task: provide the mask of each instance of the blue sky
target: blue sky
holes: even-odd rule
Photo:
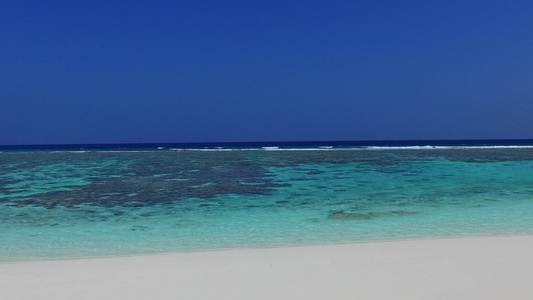
[[[0,6],[0,144],[267,141],[421,139],[466,139],[533,138],[533,1],[265,1],[45,1],[3,0]]]

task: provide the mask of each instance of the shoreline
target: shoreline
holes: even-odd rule
[[[46,258],[40,257],[28,258],[0,259],[0,266],[7,264],[31,262],[39,262],[48,261],[52,262],[59,261],[85,260],[98,259],[129,258],[134,257],[159,256],[198,253],[223,252],[228,251],[251,250],[261,250],[291,248],[300,248],[315,247],[360,244],[381,244],[401,242],[437,240],[483,238],[500,237],[510,237],[533,236],[533,233],[502,233],[479,235],[462,235],[417,237],[390,239],[363,240],[359,241],[328,242],[320,243],[282,245],[262,246],[251,246],[220,248],[196,249],[186,250],[138,253],[102,255],[98,256],[71,256]]]
[[[63,299],[175,299],[179,297],[186,299],[325,299],[384,299],[527,299],[533,292],[530,277],[533,272],[533,234],[526,235],[435,238],[265,248],[245,248],[134,255],[112,257],[51,260],[33,260],[0,262],[0,298],[13,299],[42,299],[46,298]]]

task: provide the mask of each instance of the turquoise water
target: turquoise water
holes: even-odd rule
[[[438,237],[533,233],[533,149],[525,147],[399,147],[332,149],[328,148],[306,149],[230,149],[134,151],[58,151],[0,152],[0,260],[50,259],[246,247],[259,247]]]

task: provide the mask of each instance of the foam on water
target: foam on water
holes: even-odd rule
[[[305,144],[293,146],[293,143],[276,145],[263,146],[259,145],[249,146],[250,142],[241,144],[224,146],[207,146],[201,147],[197,146],[185,147],[182,148],[178,147],[148,146],[142,149],[120,147],[114,148],[110,145],[100,149],[96,147],[89,149],[82,148],[80,149],[73,149],[67,145],[65,149],[57,150],[47,150],[47,148],[26,150],[16,150],[17,153],[85,153],[89,152],[108,153],[121,153],[125,152],[130,153],[148,152],[169,151],[205,151],[209,152],[224,151],[336,151],[340,150],[345,151],[349,150],[353,151],[386,150],[463,150],[490,149],[520,149],[533,150],[533,144],[528,143],[516,145],[511,144],[493,145],[479,144],[465,145],[461,144],[455,145],[441,145],[437,144],[417,145],[363,145],[353,145],[349,143],[337,145],[309,145]]]
[[[442,148],[411,148],[349,149],[338,147],[313,146],[311,152],[293,148],[245,151],[238,149],[200,149],[181,151],[169,150],[60,152],[8,152],[0,154],[0,260],[40,259],[113,255],[244,247],[264,247],[288,245],[491,234],[533,234],[533,152],[526,147]]]

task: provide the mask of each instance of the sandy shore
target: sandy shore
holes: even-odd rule
[[[530,299],[533,294],[533,235],[515,236],[439,239],[280,248],[266,249],[247,249],[92,259],[0,263],[0,299],[225,299]]]

